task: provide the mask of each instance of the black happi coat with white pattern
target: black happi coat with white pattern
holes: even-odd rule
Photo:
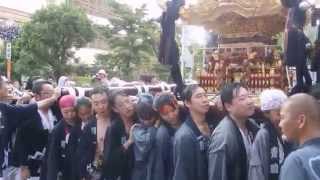
[[[47,180],[56,180],[60,178],[60,180],[72,180],[76,179],[76,167],[77,160],[76,151],[78,144],[79,137],[81,133],[81,125],[82,124],[78,123],[72,126],[67,123],[62,119],[54,128],[50,137],[49,146],[47,165]]]

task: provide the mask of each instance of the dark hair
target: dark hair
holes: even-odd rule
[[[109,93],[108,88],[105,86],[96,86],[98,87],[94,87],[91,91],[90,94],[90,98],[92,95],[99,94],[106,94],[108,97]]]
[[[42,90],[43,85],[47,84],[52,85],[51,82],[43,79],[37,79],[39,80],[35,80],[33,83],[32,88],[32,92],[35,94],[40,95],[40,94]]]
[[[297,5],[299,2],[298,0],[281,0],[282,5],[287,8],[290,8]]]
[[[223,88],[220,93],[221,101],[224,109],[226,112],[225,103],[232,103],[232,101],[234,98],[234,93],[236,93],[236,95],[241,87],[245,87],[240,83],[228,83],[230,84],[226,84]]]
[[[151,83],[153,78],[154,78],[154,75],[148,75],[144,74],[146,75],[140,75],[140,80],[146,83]]]
[[[125,91],[121,90],[112,90],[111,92],[110,90],[109,99],[109,105],[112,107],[116,106],[115,105],[115,101],[118,96],[123,96],[127,97],[128,95]]]
[[[136,108],[136,112],[140,120],[141,119],[146,120],[150,120],[158,115],[156,111],[153,108],[153,97],[149,94],[142,94],[144,95],[140,95],[137,103],[135,107]]]
[[[176,102],[176,99],[174,95],[170,93],[164,92],[165,93],[160,93],[159,95],[155,97],[153,105],[154,109],[156,109],[158,112],[160,108],[165,105],[172,104],[175,100]]]
[[[38,79],[40,79],[40,77],[36,76],[34,77],[32,77],[28,78],[27,82],[26,83],[25,90],[29,90],[32,91],[33,86],[33,82]]]
[[[91,108],[92,106],[91,100],[89,98],[85,97],[80,97],[82,98],[78,98],[76,101],[76,107],[77,111],[80,107],[86,107]]]
[[[191,101],[191,98],[194,93],[196,90],[196,89],[200,88],[200,86],[195,84],[193,85],[188,86],[183,90],[182,95],[182,100],[185,101]]]

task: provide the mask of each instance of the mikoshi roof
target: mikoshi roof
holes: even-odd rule
[[[280,0],[197,0],[197,2],[192,5],[187,5],[181,9],[180,13],[182,20],[188,24],[197,25],[202,25],[208,30],[215,32],[224,36],[240,37],[256,34],[261,34],[269,36],[272,36],[284,30],[286,11],[282,6]]]

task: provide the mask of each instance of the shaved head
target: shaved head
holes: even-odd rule
[[[287,140],[292,140],[296,141],[303,142],[303,137],[308,137],[308,134],[312,134],[314,132],[319,131],[320,127],[320,113],[319,109],[320,105],[315,98],[309,95],[300,93],[302,94],[297,94],[289,97],[282,107],[280,113],[281,119],[279,125],[283,134],[289,139]]]
[[[311,123],[320,124],[320,120],[319,122],[320,117],[319,104],[315,98],[307,94],[301,93],[292,96],[288,98],[287,102],[285,103],[285,107],[286,105],[288,109],[288,113],[289,113],[293,116],[297,116],[303,114],[304,114]]]

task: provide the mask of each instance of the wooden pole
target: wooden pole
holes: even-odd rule
[[[8,80],[9,80],[10,82],[11,78],[12,64],[10,59],[7,59],[6,62],[6,75]]]
[[[11,58],[11,43],[10,41],[6,41],[6,74],[9,81],[11,80],[12,65]]]

